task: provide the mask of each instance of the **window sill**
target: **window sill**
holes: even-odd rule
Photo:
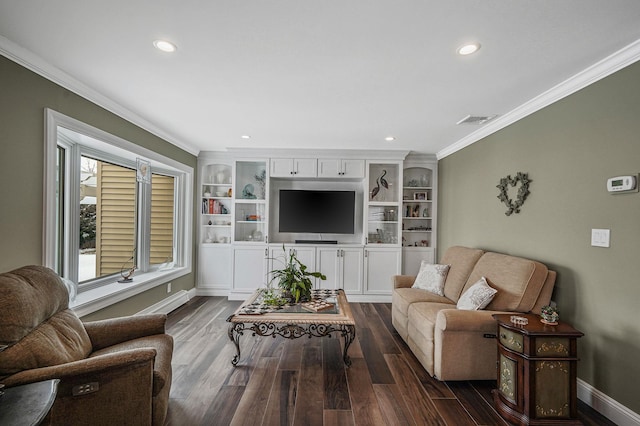
[[[135,275],[132,283],[121,283],[115,282],[87,291],[79,293],[74,301],[70,304],[70,308],[80,317],[84,316],[119,302],[180,277],[192,272],[186,267],[181,267],[166,271],[156,271]]]

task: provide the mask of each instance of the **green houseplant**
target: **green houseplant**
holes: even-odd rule
[[[275,269],[270,271],[271,277],[269,284],[276,282],[281,290],[284,298],[289,298],[296,303],[310,299],[311,291],[313,284],[311,278],[314,277],[322,280],[326,280],[326,276],[319,272],[313,272],[307,271],[307,267],[297,258],[294,250],[290,250],[287,257],[284,246],[283,246],[285,260],[283,261],[284,267],[281,269]]]

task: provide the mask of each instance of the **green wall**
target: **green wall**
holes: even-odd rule
[[[6,272],[26,264],[42,264],[43,202],[44,132],[44,109],[47,107],[188,165],[196,169],[196,157],[159,138],[15,63],[0,55],[0,181],[4,183],[0,187],[0,272]],[[126,301],[106,308],[87,317],[93,319],[132,314],[141,310],[167,297],[165,285],[138,295]],[[172,292],[191,289],[195,286],[195,272],[172,281]]]
[[[606,178],[640,172],[640,63],[636,63],[494,134],[439,161],[439,256],[450,245],[464,245],[536,259],[559,272],[553,299],[557,302],[561,317],[586,334],[579,341],[579,378],[640,414],[638,387],[640,380],[640,327],[638,321],[640,294],[640,193],[610,195],[606,189]],[[497,199],[499,178],[519,172],[529,172],[531,193],[519,214],[505,215],[506,206]],[[590,247],[591,228],[611,229],[611,248]]]

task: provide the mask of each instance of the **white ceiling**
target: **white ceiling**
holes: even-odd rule
[[[511,116],[514,110],[555,86],[640,39],[640,1],[636,0],[387,0],[153,0],[21,0],[0,0],[0,53],[18,58],[118,113],[191,152],[238,147],[269,148],[301,148],[398,149],[435,154],[478,133],[479,127],[455,124],[467,114]],[[456,56],[455,49],[467,41],[479,41],[483,47],[474,56]],[[165,37],[179,46],[176,53],[168,54],[153,49],[152,40]],[[391,143],[383,139],[390,135],[397,139]]]

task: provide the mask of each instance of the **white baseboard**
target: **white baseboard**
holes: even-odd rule
[[[135,314],[136,315],[141,315],[153,313],[160,313],[167,314],[181,306],[186,303],[195,295],[195,291],[189,291],[181,290],[172,295],[149,307]]]
[[[228,288],[204,288],[200,287],[202,288],[196,288],[195,291],[195,295],[198,296],[221,296],[228,297],[230,292]]]
[[[577,397],[582,401],[615,423],[619,426],[640,426],[640,415],[634,412],[607,395],[580,379],[577,379]]]

